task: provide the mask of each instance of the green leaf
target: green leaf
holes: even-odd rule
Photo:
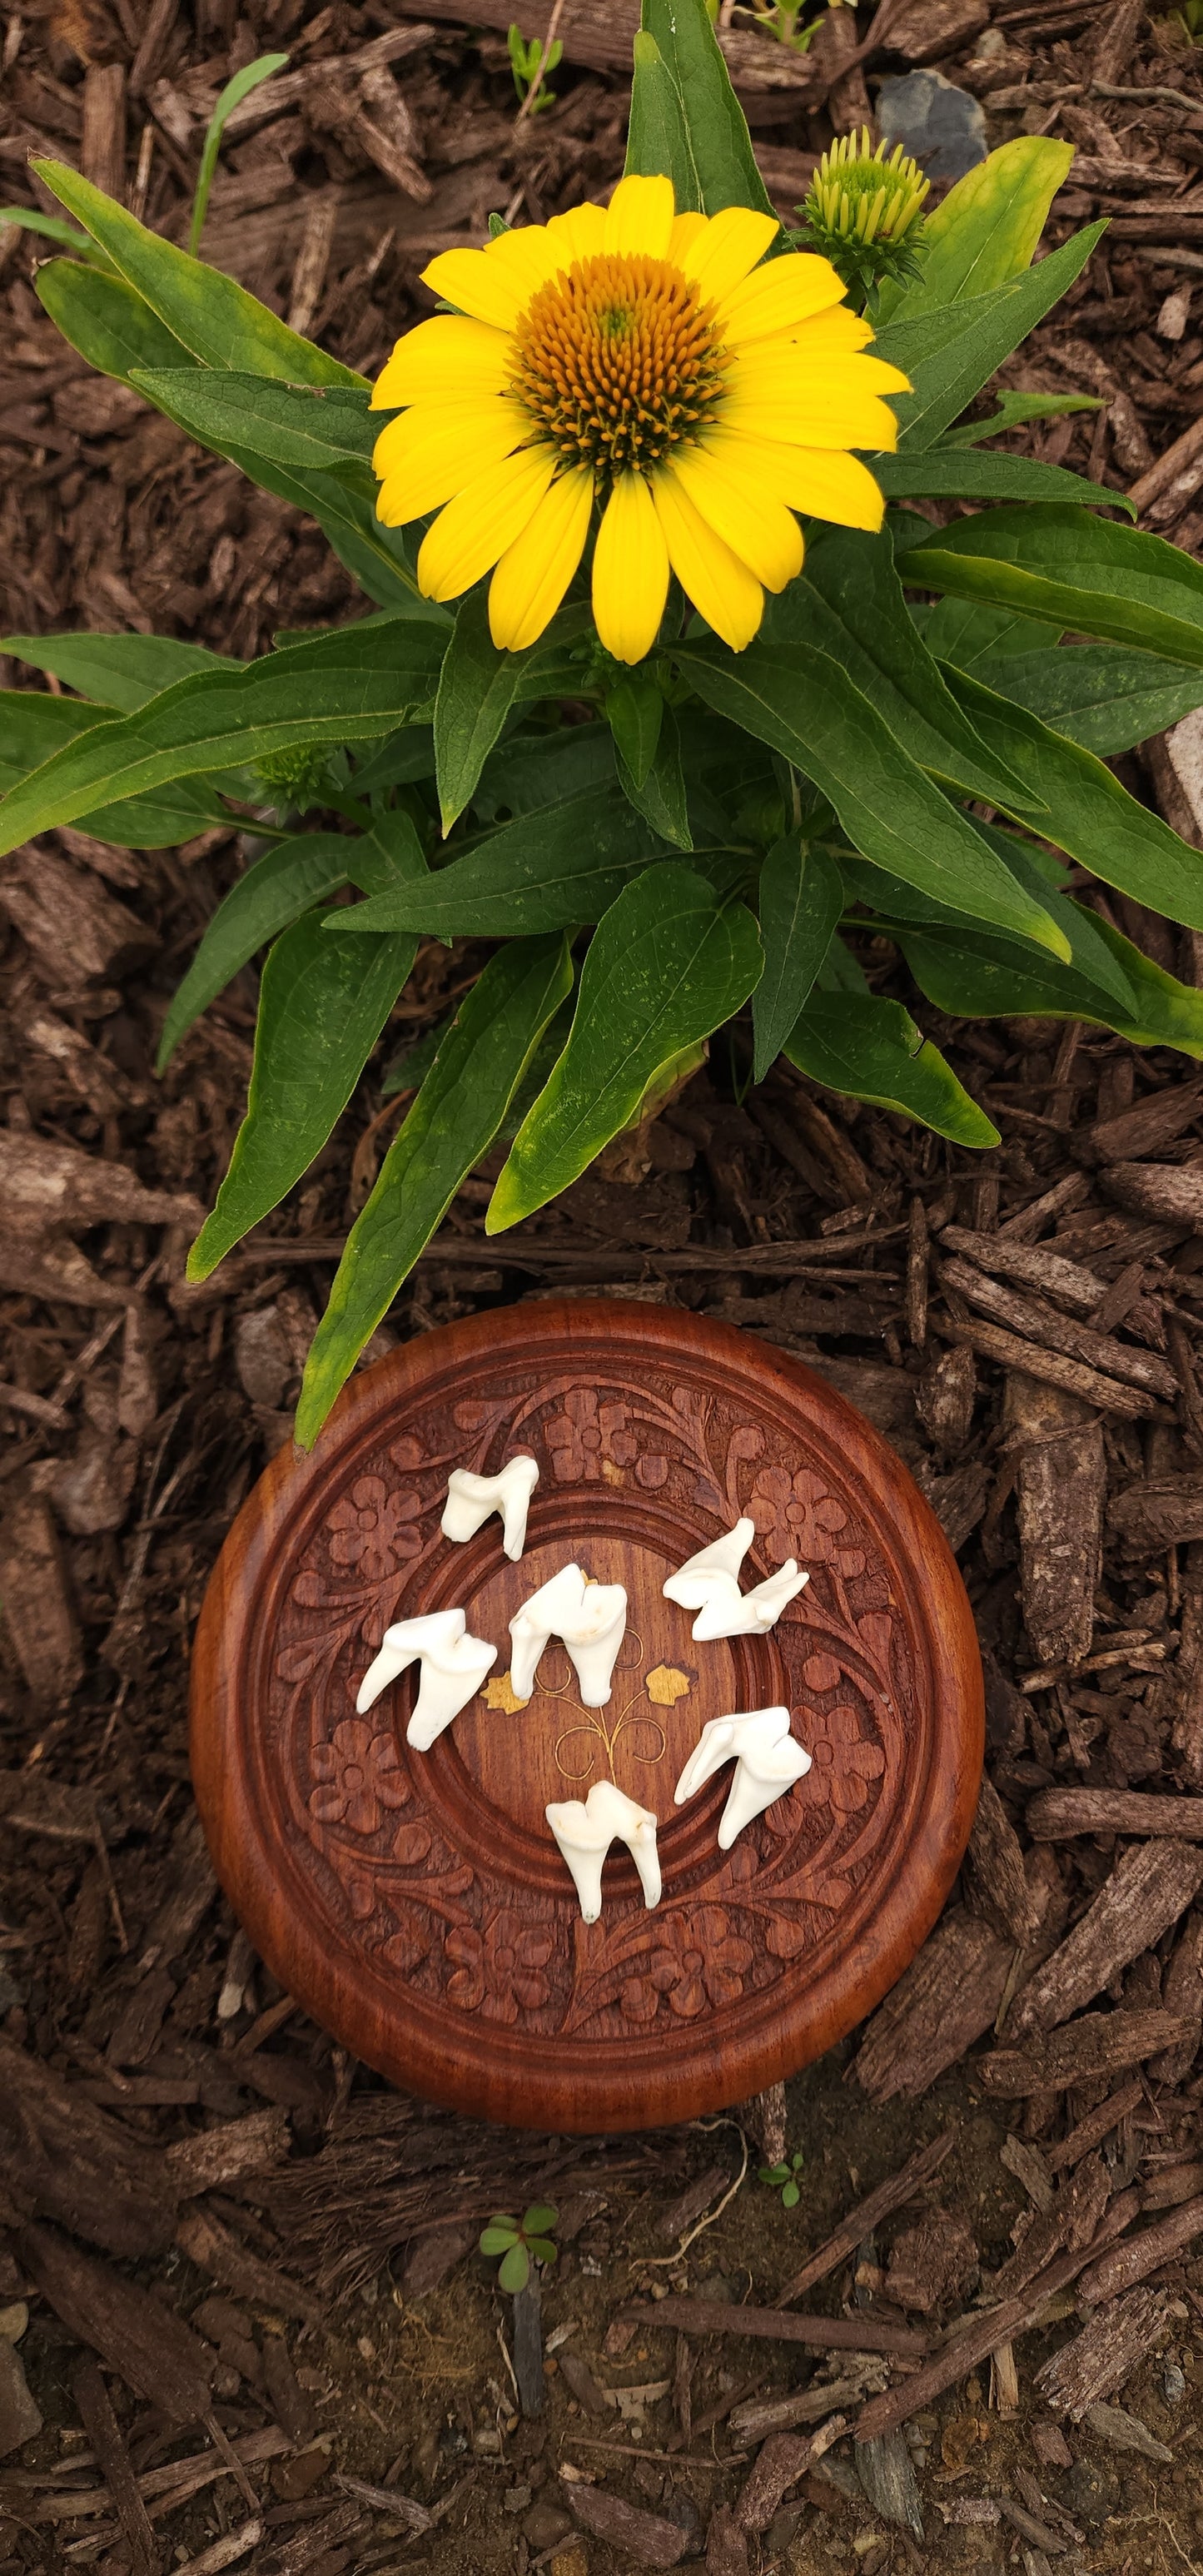
[[[1106,399],[1077,393],[1051,394],[1004,388],[999,394],[995,411],[986,418],[969,423],[958,423],[945,433],[943,446],[971,446],[1022,426],[1033,420],[1044,420],[1086,410],[1099,410],[1106,407]]]
[[[359,906],[349,918],[349,926],[369,931],[406,928],[449,939],[460,935],[500,937],[573,927],[599,920],[632,874],[643,869],[656,852],[655,836],[614,784],[608,795],[596,791],[572,796],[501,826],[476,842],[472,849],[425,880]]]
[[[147,398],[150,376],[191,374],[208,384],[213,374],[190,362],[188,351],[125,280],[83,272],[74,261],[58,260],[45,263],[35,278],[36,291],[64,337],[92,366]],[[332,473],[306,473],[274,464],[244,447],[218,447],[250,480],[316,519],[338,556],[372,598],[389,610],[401,610],[450,630],[448,611],[419,597],[401,532],[386,530],[375,517],[373,488],[353,493]]]
[[[393,729],[432,698],[443,644],[440,630],[400,618],[348,626],[266,656],[243,669],[206,669],[171,685],[135,712],[98,726],[66,745],[0,803],[0,853],[43,829],[73,821],[118,797],[138,796],[179,777],[218,773],[293,747],[375,739]]]
[[[117,722],[118,709],[30,690],[0,693],[0,794],[18,788],[53,755],[103,724]],[[209,793],[182,785],[150,796],[121,801],[89,813],[88,827],[93,837],[128,850],[177,847],[211,822],[228,819]]]
[[[673,710],[662,702],[663,712],[655,752],[642,783],[636,781],[616,743],[616,767],[619,781],[629,801],[657,835],[679,849],[691,852],[694,848],[678,724]]]
[[[50,673],[86,697],[101,700],[103,711],[133,712],[163,690],[170,678],[184,677],[206,668],[236,673],[248,666],[203,646],[156,635],[84,632],[38,638],[16,635],[0,638],[0,651]]]
[[[952,663],[960,670],[975,670],[1004,658],[1045,650],[1057,640],[1042,621],[1021,617],[1008,610],[977,605],[948,595],[930,604],[912,604],[910,612],[920,627],[929,652],[935,659]]]
[[[770,607],[762,631],[768,650],[779,644],[813,646],[838,663],[917,765],[966,793],[996,804],[1028,804],[1023,780],[993,758],[951,692],[907,608],[889,537],[842,530],[823,530],[811,542],[804,571]]]
[[[1063,865],[1050,851],[999,827],[983,824],[979,828],[1024,885],[1041,899],[1065,937],[1065,958],[1070,970],[1096,986],[1124,1013],[1131,1013],[1135,997],[1124,973],[1102,938],[1094,914],[1070,901],[1063,887]],[[893,933],[898,925],[921,933],[934,926],[967,936],[982,927],[949,905],[939,905],[862,861],[844,860],[844,871],[849,892],[869,903]],[[1017,952],[1039,967],[1044,956],[1026,944]]]
[[[552,2240],[539,2236],[527,2235],[525,2240],[529,2252],[533,2259],[545,2265],[550,2265],[558,2259],[558,2249]]]
[[[914,496],[959,497],[1008,501],[1077,503],[1094,508],[1119,508],[1135,519],[1136,509],[1124,495],[1064,469],[1022,456],[967,447],[953,449],[937,446],[916,454],[906,450],[894,456],[875,457],[873,465],[874,476],[889,501]]]
[[[910,452],[927,449],[953,421],[1073,283],[1107,226],[1101,221],[1076,234],[1032,269],[981,295],[912,315],[909,308],[876,331],[874,351],[902,368],[911,380],[912,392],[891,397],[900,425],[901,444]]]
[[[311,833],[287,839],[263,855],[235,884],[214,913],[185,977],[177,989],[165,1019],[156,1060],[156,1071],[163,1072],[183,1034],[248,961],[290,923],[349,880],[355,845],[345,836],[332,833]]]
[[[517,2294],[526,2287],[530,2276],[530,2261],[525,2245],[515,2243],[504,2256],[500,2265],[498,2277],[500,2287],[506,2292]]]
[[[813,993],[783,1050],[795,1067],[838,1093],[904,1113],[965,1147],[988,1147],[1000,1142],[998,1131],[966,1092],[935,1045],[925,1039],[901,1004],[876,995]]]
[[[66,165],[53,159],[34,159],[35,172],[107,253],[122,275],[180,343],[207,367],[246,370],[294,384],[366,385],[365,379],[295,332],[232,279],[150,231],[109,196]]]
[[[710,216],[733,204],[776,216],[755,159],[746,120],[737,99],[704,0],[643,0],[640,36],[636,39],[634,83],[625,170],[646,175],[664,174],[673,180],[677,211],[699,210]],[[654,56],[646,39],[654,40]]]
[[[844,901],[843,879],[835,862],[821,846],[809,844],[796,830],[779,840],[768,853],[761,869],[759,910],[766,965],[752,1001],[755,1048],[753,1080],[760,1083],[778,1056],[806,1001],[840,918]]]
[[[533,2204],[525,2211],[522,2223],[523,2231],[529,2241],[532,2235],[546,2236],[558,2224],[558,2212],[555,2206],[548,2204]]]
[[[287,53],[273,53],[256,58],[236,72],[220,92],[206,130],[190,223],[188,251],[196,255],[202,233],[212,181],[215,172],[222,133],[229,116],[242,99],[269,77],[286,66],[289,59]]]
[[[1203,1057],[1203,994],[1175,980],[1087,907],[1075,905],[1111,952],[1133,996],[1132,1007],[1124,1011],[1085,974],[973,928],[966,934],[916,928],[895,934],[916,982],[935,1006],[959,1017],[1028,1016],[1081,1020],[1108,1028],[1141,1046],[1167,1045],[1197,1059]]]
[[[923,265],[918,277],[900,287],[889,286],[881,291],[879,309],[883,318],[903,313],[909,319],[967,299],[977,299],[1030,267],[1055,194],[1067,176],[1073,159],[1073,146],[1046,138],[1019,136],[992,151],[985,160],[964,174],[925,220]]]
[[[545,1026],[571,989],[572,967],[563,937],[512,941],[494,956],[461,1005],[385,1160],[368,1202],[352,1228],[306,1367],[296,1422],[297,1440],[310,1447],[361,1350],[443,1217],[461,1182],[490,1147]]]
[[[203,1281],[249,1229],[278,1205],[320,1151],[349,1100],[412,964],[417,942],[403,937],[370,942],[323,935],[324,915],[311,911],[280,936],[264,965],[247,1109],[216,1202],[189,1254],[188,1278]]]
[[[1203,668],[1203,566],[1164,539],[1075,508],[1035,505],[987,512],[959,520],[906,552],[902,569],[906,584],[983,602],[1087,635],[1155,652],[1178,663]]]
[[[484,2229],[479,2240],[479,2250],[484,2256],[494,2257],[505,2253],[516,2241],[516,2223],[508,2219],[494,2221]]]
[[[1203,930],[1203,859],[1160,818],[1131,795],[1104,763],[1015,703],[967,675],[955,675],[956,690],[978,729],[1041,797],[1047,810],[1039,822],[1042,835],[1105,881],[1175,921]]]
[[[27,230],[72,252],[78,260],[103,272],[112,273],[112,263],[90,236],[64,220],[27,207],[0,207],[0,227],[11,225]]]
[[[518,1133],[486,1214],[486,1232],[502,1232],[569,1186],[632,1116],[664,1061],[708,1035],[746,1000],[761,972],[762,954],[755,922],[742,904],[720,907],[703,879],[673,860],[643,873],[612,904],[591,941],[581,973],[578,1002],[567,1047]]]
[[[200,442],[225,454],[235,447],[286,467],[314,470],[334,469],[347,460],[368,464],[382,424],[369,410],[367,392],[349,385],[285,385],[262,375],[205,368],[135,369],[133,380],[140,390]]]
[[[855,687],[835,657],[801,644],[771,647],[760,637],[737,657],[719,645],[685,644],[677,651],[702,699],[783,754],[826,795],[851,843],[867,858],[933,896],[1063,954],[1063,937],[1042,906],[1028,895],[970,822],[907,755],[869,698]]]
[[[537,647],[526,653],[501,652],[491,643],[486,592],[481,587],[463,599],[442,667],[434,716],[434,746],[439,798],[444,838],[473,796],[485,764],[511,713],[526,667]]]
[[[973,674],[1003,696],[1015,701],[1082,748],[1104,759],[1116,756],[1175,724],[1203,704],[1203,675],[1198,668],[1168,663],[1157,655],[1104,646],[1069,646],[976,659]]]
[[[624,676],[606,692],[605,713],[618,753],[636,789],[642,788],[656,754],[665,708],[665,698],[652,676],[636,668]]]
[[[566,725],[555,731],[519,732],[502,741],[487,761],[472,802],[474,812],[484,823],[532,812],[587,790],[610,791],[615,783],[614,747],[608,726],[598,723]]]
[[[781,2196],[783,2207],[791,2209],[798,2205],[800,2198],[800,2191],[797,2183],[792,2178],[785,2183]]]

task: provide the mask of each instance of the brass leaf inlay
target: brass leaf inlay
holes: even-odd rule
[[[508,1714],[520,1713],[527,1705],[513,1691],[509,1671],[489,1679],[483,1687],[481,1694],[487,1709]]]
[[[648,1674],[645,1687],[648,1699],[657,1707],[673,1707],[679,1699],[689,1695],[692,1685],[690,1677],[682,1670],[663,1663],[658,1665]]]

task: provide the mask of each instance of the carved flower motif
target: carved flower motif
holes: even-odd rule
[[[420,1540],[414,1524],[422,1506],[415,1490],[402,1487],[389,1491],[381,1477],[367,1475],[359,1478],[334,1506],[325,1521],[333,1563],[343,1568],[358,1567],[369,1581],[382,1581],[395,1572],[400,1564],[418,1554]]]
[[[628,2019],[646,2023],[654,2018],[661,1995],[666,1995],[671,2009],[681,2018],[693,2019],[705,2009],[707,2002],[718,2008],[737,2001],[753,1957],[752,1944],[732,1931],[729,1916],[721,1906],[702,1906],[687,1914],[669,1914],[657,1928],[661,1945],[652,1953],[642,1974],[626,1980],[622,1993],[622,2007]]]
[[[606,1464],[622,1468],[635,1462],[639,1445],[628,1427],[628,1408],[621,1402],[601,1403],[595,1389],[582,1387],[569,1390],[564,1399],[563,1411],[547,1423],[546,1442],[551,1451],[554,1474],[558,1482],[597,1481],[603,1477]]]
[[[406,1803],[411,1791],[400,1769],[394,1737],[378,1730],[368,1718],[351,1717],[338,1724],[330,1741],[313,1748],[312,1766],[317,1784],[310,1793],[308,1809],[318,1824],[345,1823],[352,1832],[369,1835],[378,1829],[383,1809],[396,1809]]]
[[[807,1742],[813,1758],[813,1781],[816,1797],[842,1816],[860,1811],[868,1801],[870,1783],[880,1778],[885,1768],[885,1758],[879,1746],[863,1737],[859,1715],[854,1706],[844,1704],[808,1717]]]
[[[791,1477],[787,1469],[766,1467],[759,1472],[752,1487],[751,1514],[771,1556],[782,1562],[791,1555],[802,1565],[831,1564],[847,1579],[863,1573],[866,1562],[863,1550],[838,1544],[850,1518],[846,1509],[813,1472],[801,1468]]]
[[[512,2026],[521,2009],[536,2010],[547,2002],[551,1988],[543,1972],[553,1952],[553,1937],[548,1931],[525,1924],[519,1911],[503,1909],[489,1919],[480,1931],[471,1926],[457,1926],[446,1936],[446,1956],[455,1963],[445,1991],[462,2010],[473,2011],[483,2008],[492,2017]]]

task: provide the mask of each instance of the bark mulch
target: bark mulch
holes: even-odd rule
[[[0,1517],[0,2570],[249,2567],[276,2576],[425,2567],[606,2576],[641,2566],[747,2571],[1192,2568],[1203,2554],[1203,1085],[1181,1057],[1050,1023],[926,1024],[1004,1136],[980,1159],[778,1071],[750,1096],[738,1040],[655,1123],[499,1248],[481,1233],[490,1166],[469,1180],[374,1346],[516,1297],[595,1287],[724,1316],[809,1359],[884,1429],[930,1497],[962,1562],[990,1684],[988,1778],[968,1859],[941,1924],[870,2024],[795,2084],[744,2113],[753,2159],[803,2149],[798,2210],[755,2181],[735,2118],[668,2135],[585,2142],[488,2131],[391,2094],[307,2021],[254,1958],[217,1893],[190,1803],[184,1725],[187,1642],[217,1546],[262,1463],[279,1446],[345,1225],[369,1190],[404,1097],[383,1095],[384,1066],[444,1011],[477,959],[430,945],[345,1119],[294,1198],[200,1289],[185,1285],[183,1255],[241,1116],[255,1008],[249,971],[192,1032],[162,1083],[150,1070],[167,998],[245,849],[232,832],[147,858],[65,830],[4,865]],[[233,121],[212,198],[206,252],[343,357],[370,371],[425,302],[416,275],[436,247],[480,236],[489,210],[538,220],[618,174],[633,1],[563,10],[555,106],[518,124],[504,45],[513,3],[234,0],[39,0],[6,18],[0,145],[8,196],[34,202],[27,148],[59,152],[181,239],[205,121],[221,82],[262,49],[288,50],[288,73]],[[1031,450],[1136,493],[1145,525],[1203,540],[1203,87],[1187,24],[1123,0],[888,0],[874,25],[843,11],[803,61],[735,21],[732,58],[775,197],[788,214],[826,140],[865,115],[878,74],[928,64],[981,98],[990,137],[1056,132],[1079,148],[1052,234],[1102,210],[1112,226],[1067,303],[1006,372],[1013,383],[1101,392],[1108,407],[1032,434]],[[72,358],[33,297],[31,239],[1,230],[0,543],[6,629],[157,628],[241,654],[353,612],[353,589],[314,531]],[[502,2300],[474,2242],[490,2211],[551,2197],[561,2257],[538,2293]],[[1203,762],[1194,718],[1119,768],[1203,848]],[[1203,981],[1196,941],[1095,892],[1161,962]],[[905,995],[890,952],[865,966]]]

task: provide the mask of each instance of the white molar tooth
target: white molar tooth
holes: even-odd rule
[[[510,1681],[515,1697],[524,1702],[530,1699],[541,1654],[553,1635],[563,1641],[577,1675],[582,1705],[592,1708],[604,1706],[610,1698],[613,1669],[626,1628],[627,1596],[623,1586],[592,1583],[575,1563],[570,1563],[532,1595],[509,1622],[512,1642]]]
[[[697,1615],[691,1634],[695,1642],[706,1642],[741,1634],[766,1634],[786,1607],[810,1579],[791,1557],[780,1569],[744,1594],[739,1591],[738,1574],[756,1529],[753,1521],[744,1515],[729,1532],[690,1558],[663,1585],[664,1596]]]
[[[548,1805],[544,1813],[575,1883],[585,1924],[596,1922],[601,1913],[603,1863],[613,1841],[618,1838],[626,1844],[637,1868],[647,1908],[654,1908],[661,1899],[661,1876],[656,1841],[657,1817],[624,1794],[611,1780],[595,1782],[585,1802],[571,1801]]]
[[[502,1516],[504,1554],[514,1562],[523,1555],[530,1500],[539,1477],[538,1463],[524,1452],[509,1460],[496,1475],[488,1477],[457,1468],[449,1475],[447,1498],[440,1527],[444,1538],[459,1544],[473,1537],[486,1519],[495,1511]]]
[[[791,1735],[789,1710],[779,1706],[710,1720],[678,1779],[674,1800],[679,1806],[695,1795],[726,1762],[734,1760],[736,1768],[717,1834],[719,1848],[727,1851],[743,1828],[809,1771],[812,1758]]]
[[[496,1648],[466,1632],[466,1613],[460,1609],[427,1614],[388,1628],[380,1649],[360,1687],[356,1701],[357,1713],[365,1714],[384,1688],[417,1660],[421,1670],[417,1699],[406,1730],[406,1742],[415,1749],[426,1751],[474,1695],[496,1658]]]
[[[726,1577],[736,1585],[744,1558],[755,1534],[755,1523],[749,1516],[739,1518],[733,1529],[692,1556],[668,1578],[663,1587],[663,1596],[689,1610],[696,1611],[704,1608],[711,1595],[714,1577]]]

